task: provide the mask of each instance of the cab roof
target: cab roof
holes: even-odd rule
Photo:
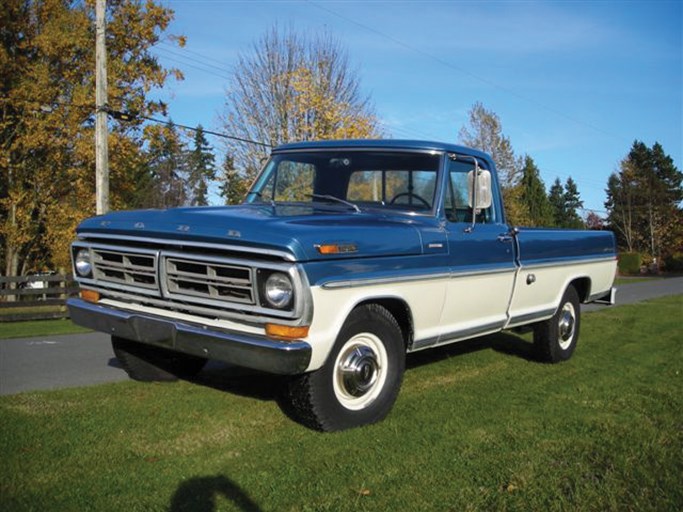
[[[457,153],[463,155],[470,155],[486,161],[491,161],[490,156],[483,152],[463,146],[439,142],[414,140],[380,139],[353,139],[351,140],[335,140],[292,143],[281,145],[273,149],[273,153],[289,151],[312,150],[375,149],[422,150]]]

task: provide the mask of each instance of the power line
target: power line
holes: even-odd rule
[[[193,57],[185,56],[179,53],[163,48],[153,48],[152,51],[158,54],[158,56],[176,63],[199,70],[226,80],[231,79],[228,75],[219,73],[210,69],[206,69],[206,67],[213,68],[220,71],[228,71],[223,68],[207,63]],[[193,62],[189,63],[183,60],[178,60],[177,58],[190,60]]]
[[[184,46],[180,47],[162,41],[158,44],[168,47],[174,50],[179,49],[185,52],[193,55],[202,59],[206,61],[212,61],[219,65],[223,70],[229,71],[227,68],[223,67],[224,63],[223,61],[210,57],[199,52],[193,51],[189,49]]]
[[[207,134],[239,142],[246,143],[271,148],[274,146],[271,144],[251,140],[222,133],[210,130],[202,129],[202,131]],[[142,115],[136,115],[136,117],[160,124],[163,124],[169,126],[174,126],[195,132],[199,130],[195,127],[194,127],[160,119]]]
[[[107,113],[110,117],[119,121],[130,122],[136,119],[143,119],[152,122],[169,126],[175,126],[189,131],[197,132],[198,128],[187,125],[143,115],[138,113],[113,109],[107,105],[102,110]],[[41,111],[47,114],[53,112],[52,106],[56,105],[84,110],[91,112],[97,110],[93,105],[81,104],[59,101],[55,101],[48,105],[37,106],[38,111],[43,107]],[[252,140],[202,128],[202,131],[206,134],[215,136],[239,142],[272,148],[273,144]],[[10,102],[9,98],[0,98],[0,101],[5,101]],[[32,105],[36,102],[25,101],[28,105]],[[16,102],[16,100],[11,101]]]
[[[305,0],[315,7],[341,19],[364,29],[422,56],[430,59],[445,67],[452,69],[469,76],[481,82],[504,92],[510,95],[577,124],[587,127],[594,131],[598,132],[620,141],[626,140],[622,137],[611,133],[603,129],[536,101],[496,82],[458,66],[449,61],[443,59],[394,37],[339,13],[312,0]]]

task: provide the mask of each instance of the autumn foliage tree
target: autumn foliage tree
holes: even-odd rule
[[[478,102],[473,105],[469,113],[468,123],[462,127],[459,133],[459,140],[463,145],[486,152],[493,158],[500,182],[507,220],[511,225],[531,225],[532,221],[526,204],[523,199],[523,190],[520,184],[522,173],[522,165],[515,155],[509,138],[503,134],[500,118],[492,111],[485,108],[483,104]]]
[[[0,4],[0,210],[0,225],[2,273],[16,275],[45,266],[64,268],[69,266],[68,245],[78,221],[95,213],[94,160],[94,0],[72,2],[65,0],[4,0]],[[165,110],[163,103],[148,101],[147,94],[152,88],[161,87],[172,73],[180,79],[179,72],[162,68],[150,51],[172,19],[172,11],[152,1],[126,0],[108,0],[107,5],[107,49],[110,108],[149,115]],[[144,138],[140,120],[128,123],[111,122],[110,127],[111,208],[135,207],[139,203],[136,188],[145,169]]]
[[[227,148],[237,173],[232,173],[233,191],[245,187],[237,181],[250,182],[262,165],[270,147],[289,142],[311,140],[347,138],[376,138],[380,136],[377,120],[368,98],[361,94],[358,74],[352,68],[346,53],[337,40],[328,34],[302,35],[291,30],[285,31],[275,26],[255,43],[250,52],[240,55],[230,82],[223,119],[224,130],[243,139],[259,142],[266,145],[247,144],[236,141]]]

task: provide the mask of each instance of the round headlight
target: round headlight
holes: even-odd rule
[[[80,276],[85,277],[89,276],[92,271],[92,267],[90,258],[90,254],[89,250],[85,249],[78,250],[75,260],[75,267],[76,271]]]
[[[293,288],[291,280],[286,274],[280,273],[273,273],[267,278],[265,285],[265,297],[270,305],[276,308],[283,308],[289,304],[293,295]]]

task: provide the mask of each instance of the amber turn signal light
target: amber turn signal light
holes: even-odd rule
[[[295,327],[268,323],[265,327],[267,336],[287,340],[292,340],[304,338],[308,335],[309,330],[309,326],[299,326]]]
[[[80,293],[81,298],[86,301],[95,303],[99,301],[100,299],[100,295],[98,292],[90,290],[82,290]]]
[[[322,244],[320,245],[314,245],[320,254],[328,255],[326,254],[354,253],[357,252],[357,248],[355,244]]]

